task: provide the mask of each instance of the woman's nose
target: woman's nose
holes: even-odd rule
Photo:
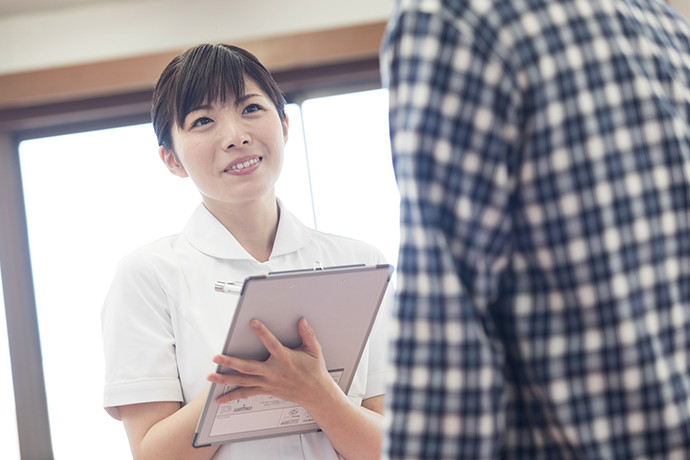
[[[227,149],[230,149],[239,145],[244,145],[249,144],[249,139],[244,137],[243,137],[236,143],[231,143],[227,145]]]
[[[224,144],[225,144],[227,150],[245,145],[251,143],[251,138],[247,132],[240,126],[233,126],[228,128],[226,131]]]

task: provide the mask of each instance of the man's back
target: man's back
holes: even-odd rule
[[[690,101],[690,27],[678,15],[656,0],[562,0],[450,1],[428,0],[420,2],[404,1],[389,26],[382,54],[391,94],[391,131],[396,171],[402,199],[402,230],[397,317],[399,331],[393,352],[397,376],[390,397],[393,422],[390,431],[390,458],[610,458],[686,458],[690,449]]]

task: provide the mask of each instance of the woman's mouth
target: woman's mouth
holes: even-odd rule
[[[263,156],[258,156],[260,157],[250,159],[243,162],[239,162],[232,165],[225,170],[225,172],[238,172],[251,167],[259,163],[263,160]]]

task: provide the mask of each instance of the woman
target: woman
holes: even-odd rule
[[[299,222],[275,197],[274,185],[280,174],[288,128],[284,97],[267,70],[252,54],[234,46],[205,44],[189,49],[172,60],[161,75],[154,90],[152,116],[162,161],[175,176],[191,178],[201,194],[202,202],[180,234],[153,243],[130,254],[120,263],[103,309],[103,329],[106,357],[105,410],[124,422],[134,459],[294,459],[378,458],[381,440],[383,397],[385,385],[385,338],[375,329],[348,395],[344,394],[328,374],[314,332],[304,319],[297,325],[304,344],[294,351],[283,347],[258,320],[251,325],[272,356],[266,362],[252,362],[219,355],[234,311],[229,296],[213,292],[215,280],[240,280],[259,273],[313,267],[316,261],[324,266],[384,262],[380,252],[363,243],[309,229]],[[194,449],[190,443],[211,382],[241,386],[218,402],[264,393],[302,405],[320,426],[321,432],[262,439]],[[221,375],[214,372],[218,364],[237,370],[238,375]]]

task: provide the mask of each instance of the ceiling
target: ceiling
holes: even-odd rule
[[[105,3],[111,2],[114,0],[0,0],[0,16],[34,12],[42,10],[54,10],[72,6]]]

